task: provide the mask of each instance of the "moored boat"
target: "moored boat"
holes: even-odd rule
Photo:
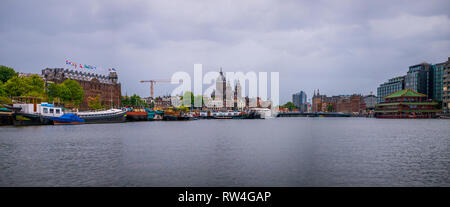
[[[148,112],[143,109],[134,109],[136,110],[128,111],[126,113],[126,119],[129,121],[148,121]]]
[[[71,113],[65,113],[65,114],[59,117],[54,117],[50,119],[52,120],[54,125],[67,125],[80,124],[84,124],[85,121],[79,117],[75,114]]]
[[[80,112],[76,113],[80,118],[84,119],[86,124],[99,123],[116,123],[125,122],[126,112],[119,109],[108,109],[110,110],[98,111]]]
[[[57,107],[52,104],[49,104],[45,102],[40,103],[40,99],[33,97],[18,97],[20,103],[13,104],[13,108],[17,109],[13,114],[13,124],[17,126],[30,125],[50,125],[54,123],[51,118],[63,116],[65,110],[61,107]]]

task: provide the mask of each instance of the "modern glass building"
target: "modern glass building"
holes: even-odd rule
[[[427,95],[426,99],[432,99],[432,87],[430,87],[431,80],[430,76],[431,64],[425,62],[420,64],[414,65],[409,67],[409,70],[405,78],[405,89],[410,89],[417,92]]]
[[[298,107],[300,112],[304,112],[307,111],[307,96],[305,92],[303,91],[301,91],[292,95],[292,101],[294,104],[294,105]]]
[[[380,103],[386,101],[382,98],[394,92],[395,92],[399,90],[403,90],[405,87],[405,76],[400,76],[388,80],[388,82],[386,82],[380,85],[377,89],[377,103]]]
[[[450,113],[450,57],[449,57],[447,62],[445,62],[443,72],[443,90],[442,97],[443,109],[444,113]]]
[[[435,101],[442,101],[443,89],[443,77],[444,69],[446,62],[442,63],[440,63],[438,64],[432,65],[430,73],[431,81],[430,80],[432,92],[432,99]]]

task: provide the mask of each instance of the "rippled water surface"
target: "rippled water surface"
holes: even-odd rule
[[[449,172],[450,166],[450,120],[388,120],[357,118],[279,118],[267,120],[203,120],[179,122],[141,122],[114,124],[59,126],[0,127],[0,186],[450,186]]]

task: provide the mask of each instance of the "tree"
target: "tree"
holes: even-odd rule
[[[102,105],[100,101],[100,95],[95,96],[97,97],[93,97],[89,96],[88,99],[88,105],[89,109],[94,110],[98,110],[102,108]]]
[[[184,106],[193,106],[194,104],[194,100],[195,98],[193,93],[189,91],[186,91],[182,97],[181,98],[183,107]]]
[[[14,70],[13,68],[5,67],[7,66],[0,65],[0,82],[5,83],[10,79],[16,76],[17,76],[17,74]]]
[[[6,91],[4,87],[4,85],[1,81],[0,83],[0,97],[6,97],[7,95]]]
[[[15,76],[10,79],[4,84],[4,87],[6,91],[8,96],[22,96],[29,92],[29,86],[26,81],[24,77],[21,77]]]
[[[59,98],[66,104],[72,104],[75,106],[79,106],[82,102],[84,96],[84,92],[82,87],[81,87],[77,81],[69,79],[67,79],[57,87],[59,87]]]
[[[47,87],[47,96],[50,102],[54,101],[55,98],[59,98],[60,96],[61,91],[59,86],[53,83],[49,83]]]
[[[281,106],[281,108],[286,108],[290,110],[291,111],[294,109],[299,108],[296,106],[291,102],[287,102],[287,103]]]
[[[40,76],[36,75],[32,75],[32,76],[25,78],[24,80],[28,87],[27,86],[27,90],[26,95],[28,96],[43,97],[44,95],[44,90],[45,84],[43,80]]]
[[[327,109],[328,111],[326,112],[333,112],[333,105],[329,104],[331,105],[328,105]]]

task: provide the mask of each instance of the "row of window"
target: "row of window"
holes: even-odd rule
[[[49,113],[54,114],[52,113],[60,114],[61,110],[59,109],[47,108],[43,108],[43,113]]]

